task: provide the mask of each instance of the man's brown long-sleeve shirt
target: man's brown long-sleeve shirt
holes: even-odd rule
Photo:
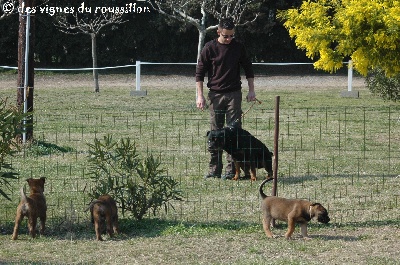
[[[243,67],[246,78],[254,78],[254,73],[252,68],[252,64],[248,57],[243,44],[234,39],[228,44],[222,44],[217,41],[219,40],[213,40],[207,43],[206,44],[201,53],[196,68],[196,82],[203,81],[206,73],[208,74],[208,80],[207,87],[212,91],[223,93],[228,92],[236,91],[241,89],[240,67]]]

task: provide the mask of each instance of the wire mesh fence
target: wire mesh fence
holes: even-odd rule
[[[46,176],[45,192],[48,204],[49,225],[55,230],[68,229],[76,224],[89,221],[88,214],[84,210],[89,202],[87,194],[92,184],[87,168],[88,144],[110,133],[115,139],[128,137],[134,140],[140,153],[144,156],[150,153],[159,157],[168,174],[179,181],[185,200],[174,202],[167,212],[159,211],[155,217],[187,222],[214,222],[225,221],[260,222],[258,186],[260,182],[202,179],[207,172],[209,157],[205,136],[208,129],[208,113],[181,111],[115,112],[94,114],[89,111],[60,115],[39,113],[35,115],[35,133],[37,142],[12,160],[14,167],[19,169],[20,180],[11,193],[13,202],[4,202],[0,216],[0,223],[12,223],[19,198],[18,188],[24,184],[24,178]],[[336,223],[357,222],[386,222],[400,220],[399,198],[400,194],[400,107],[350,107],[340,108],[327,106],[323,108],[289,108],[280,110],[278,195],[290,198],[301,198],[324,203]],[[243,127],[272,149],[274,128],[274,110],[261,108],[244,117]],[[258,170],[258,180],[265,177],[263,170]]]

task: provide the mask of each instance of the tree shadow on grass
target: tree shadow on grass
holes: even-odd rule
[[[200,236],[206,236],[218,233],[263,233],[261,224],[253,222],[246,222],[238,220],[231,220],[216,222],[187,222],[158,219],[144,219],[139,221],[128,218],[121,218],[119,221],[120,234],[110,240],[126,240],[137,237],[152,238],[171,235],[177,235],[185,237]],[[94,227],[89,220],[78,223],[67,223],[61,219],[46,225],[46,231],[43,237],[45,239],[70,240],[74,241],[79,240],[95,240],[95,236]],[[311,238],[319,238],[320,240],[333,241],[337,240],[346,241],[354,241],[363,240],[358,236],[344,235],[340,233],[340,229],[352,230],[355,228],[377,228],[389,226],[394,227],[399,227],[398,219],[381,221],[354,222],[341,225],[337,227],[338,231],[336,235],[326,235],[315,233],[310,235]],[[19,230],[20,240],[30,239],[25,219]],[[327,229],[331,229],[332,224],[324,225],[317,223],[309,223],[307,226],[315,231]],[[11,236],[14,223],[10,222],[6,224],[2,224],[1,228],[2,234]],[[279,221],[274,228],[277,234],[284,234],[287,228],[287,224]],[[103,237],[106,236],[104,231]]]
[[[154,237],[178,234],[182,236],[205,235],[221,232],[236,232],[243,231],[250,232],[259,231],[260,227],[260,224],[256,223],[231,220],[220,222],[188,222],[154,219],[146,219],[139,221],[134,221],[126,219],[121,221],[120,226],[122,231],[123,231],[134,236],[143,237]]]
[[[390,179],[392,178],[396,178],[399,176],[395,174],[391,174],[385,175],[386,174],[378,175],[364,175],[361,177],[356,174],[320,174],[318,175],[306,175],[284,176],[278,176],[278,183],[280,183],[284,185],[289,185],[304,184],[304,182],[321,180],[322,179],[347,179],[354,180],[354,181],[360,178],[363,178],[370,177],[382,179],[382,177]]]
[[[120,235],[116,236],[114,240],[125,240],[134,237],[142,237],[151,238],[172,235],[179,235],[189,237],[195,235],[203,235],[205,236],[216,233],[235,232],[257,232],[261,230],[261,225],[257,223],[252,223],[240,221],[206,222],[186,222],[157,219],[144,219],[140,221],[128,218],[120,218],[119,225]],[[63,240],[94,240],[95,236],[94,225],[88,220],[82,221],[78,223],[72,223],[61,218],[47,223],[44,238]],[[24,240],[29,238],[26,217],[22,223],[19,230],[19,239]],[[14,224],[12,221],[1,225],[2,234],[11,236]],[[37,234],[39,237],[39,230]],[[105,236],[105,230],[103,235]]]
[[[61,154],[65,153],[74,152],[76,150],[70,147],[65,147],[50,143],[40,140],[38,140],[34,142],[25,149],[25,151],[28,155],[39,156],[43,156],[55,154]]]
[[[296,176],[282,177],[278,177],[278,182],[280,182],[284,185],[301,184],[307,181],[315,181],[319,179],[319,176],[311,175],[306,175],[304,176]]]

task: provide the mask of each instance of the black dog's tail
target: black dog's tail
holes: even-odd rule
[[[264,194],[263,190],[263,186],[268,182],[274,179],[272,178],[267,178],[269,179],[265,179],[260,185],[259,189],[260,197],[261,195],[262,199],[264,199],[268,196],[265,194]]]

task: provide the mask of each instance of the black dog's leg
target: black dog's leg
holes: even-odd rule
[[[238,180],[240,176],[240,171],[241,165],[238,161],[234,160],[235,168],[235,175],[233,179],[234,180]]]

